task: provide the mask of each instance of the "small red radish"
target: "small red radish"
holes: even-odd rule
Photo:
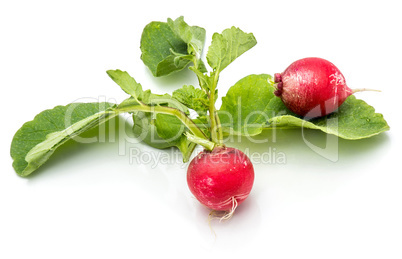
[[[368,89],[358,89],[352,90],[346,84],[344,77],[337,67],[327,60],[320,58],[311,57],[298,60],[294,62],[282,73],[277,73],[274,78],[277,85],[276,96],[280,97],[287,108],[298,115],[310,118],[324,116],[333,112],[345,101],[347,97],[358,91],[370,90]]]
[[[202,151],[193,159],[189,165],[187,173],[187,182],[190,190],[197,199],[205,206],[216,211],[226,211],[231,216],[238,205],[244,201],[248,196],[252,188],[254,180],[254,171],[252,163],[246,155],[238,149],[227,147],[217,147],[212,151]]]

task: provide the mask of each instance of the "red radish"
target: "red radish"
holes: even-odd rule
[[[278,83],[275,95],[281,98],[287,108],[298,115],[310,118],[324,116],[333,112],[345,101],[347,97],[358,91],[368,90],[370,89],[358,89],[352,90],[346,84],[344,77],[337,67],[325,59],[312,57],[298,60],[293,63],[282,73],[275,74],[275,82]]]
[[[187,173],[187,182],[191,192],[201,203],[211,209],[218,211],[227,211],[231,216],[238,205],[244,201],[248,196],[252,188],[254,180],[254,171],[252,163],[246,155],[238,149],[226,147],[218,147],[211,151],[202,151],[193,159],[189,165]]]

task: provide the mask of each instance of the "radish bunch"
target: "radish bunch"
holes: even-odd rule
[[[144,143],[154,148],[162,149],[176,147],[182,152],[184,162],[189,161],[197,145],[201,145],[204,149],[189,163],[187,174],[187,182],[189,189],[199,202],[214,211],[224,212],[222,219],[226,219],[231,217],[239,205],[244,202],[251,192],[254,181],[254,170],[251,160],[237,148],[227,147],[223,140],[225,134],[252,136],[259,134],[270,125],[266,122],[272,119],[267,111],[275,113],[275,108],[283,110],[283,106],[269,107],[274,97],[268,79],[270,75],[251,75],[239,80],[222,100],[222,107],[218,110],[214,107],[218,96],[218,83],[220,74],[229,64],[256,44],[253,33],[246,33],[235,27],[228,28],[221,33],[213,34],[211,43],[206,54],[206,64],[201,58],[206,34],[203,28],[186,24],[182,16],[174,20],[170,19],[166,22],[151,22],[144,29],[141,39],[141,58],[152,74],[157,77],[175,73],[187,67],[196,75],[199,86],[185,85],[170,94],[155,94],[147,90],[125,71],[117,69],[106,71],[110,78],[129,96],[119,104],[105,102],[93,103],[73,103],[63,106],[58,106],[40,113],[31,121],[24,124],[14,135],[10,152],[13,159],[13,166],[18,175],[25,177],[29,175],[45,163],[58,147],[84,132],[123,113],[131,113],[134,123],[133,132]],[[308,119],[327,115],[335,111],[352,93],[366,89],[351,90],[346,84],[344,76],[331,62],[320,58],[306,58],[294,62],[282,73],[275,74],[274,79],[276,86],[275,95],[281,98],[286,107],[293,113]],[[390,128],[380,115],[374,114],[373,109],[368,108],[369,112],[362,115],[359,122],[367,123],[373,118],[376,122],[363,127],[366,131],[364,137],[372,136]],[[303,120],[286,111],[287,120]],[[191,111],[195,112],[195,116],[190,116]],[[363,107],[359,101],[359,108]]]

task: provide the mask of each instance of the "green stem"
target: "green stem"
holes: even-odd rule
[[[192,142],[186,147],[187,143],[185,142],[181,142],[178,144],[182,146],[178,148],[181,150],[186,150],[186,152],[181,154],[183,154],[183,162],[187,162],[189,161],[194,150],[197,145],[196,143]]]
[[[192,61],[194,65],[193,67],[190,67],[190,71],[191,70],[196,74],[200,88],[208,95],[209,98],[209,94],[208,89],[205,88],[206,80],[205,76],[202,72],[198,70],[199,63],[199,59],[195,56],[194,56]]]
[[[203,138],[199,138],[192,134],[188,132],[185,133],[185,134],[188,139],[189,140],[194,143],[198,144],[206,148],[207,150],[212,151],[214,148],[216,144],[215,143],[210,141]]]
[[[209,81],[206,77],[202,72],[198,70],[199,61],[198,57],[194,56],[193,60],[194,66],[193,72],[197,75],[198,81],[200,86],[206,93],[209,99],[209,113],[211,133],[211,140],[218,145],[223,145],[223,136],[221,124],[215,106],[215,97],[216,89],[219,78],[219,70],[214,70],[213,75],[212,86],[207,83]],[[209,85],[209,87],[205,87],[204,83]]]
[[[203,139],[208,140],[208,138],[200,128],[183,112],[175,108],[160,106],[138,105],[132,105],[130,106],[126,106],[121,108],[117,108],[115,111],[118,113],[131,112],[138,111],[154,113],[165,114],[171,115],[177,117],[193,134],[199,138]]]
[[[211,140],[216,143],[218,143],[217,130],[216,132],[217,126],[215,116],[215,108],[211,101],[214,96],[214,94],[211,94],[210,101],[209,113],[210,117],[211,136]]]
[[[217,129],[218,145],[223,145],[223,132],[219,116],[218,115],[217,111],[216,110],[215,119],[216,117]]]
[[[212,85],[210,88],[209,110],[211,129],[211,140],[219,145],[222,145],[223,140],[223,136],[220,121],[216,111],[215,104],[215,96],[216,88],[219,78],[219,72],[215,71]]]

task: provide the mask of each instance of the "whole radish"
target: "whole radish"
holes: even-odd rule
[[[327,60],[320,58],[311,57],[298,60],[293,63],[282,73],[275,74],[275,81],[277,84],[276,96],[280,97],[287,108],[298,115],[310,118],[324,116],[333,112],[345,101],[347,97],[358,91],[368,90],[366,89],[360,89],[352,90],[346,85],[345,78],[336,66]]]
[[[238,149],[226,147],[217,147],[211,151],[202,151],[193,159],[189,165],[187,173],[187,182],[190,190],[197,199],[205,206],[216,211],[226,211],[231,216],[238,205],[244,201],[248,196],[252,188],[254,180],[254,171],[252,163],[246,155]]]

